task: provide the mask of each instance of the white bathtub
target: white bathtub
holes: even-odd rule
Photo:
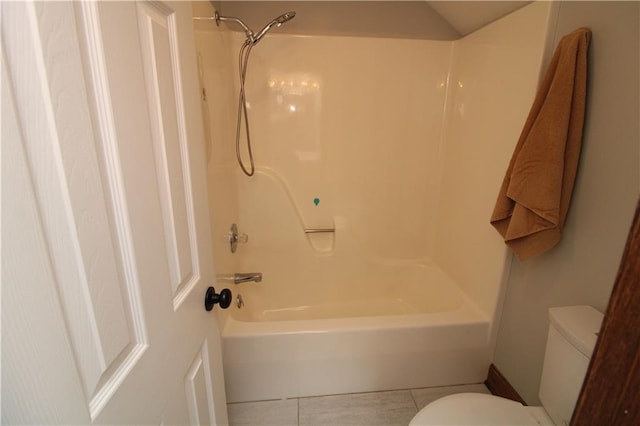
[[[205,63],[216,68],[203,72],[212,94],[210,111],[212,135],[209,163],[216,271],[221,274],[263,272],[264,282],[234,286],[219,282],[215,288],[230,287],[245,298],[245,308],[222,315],[225,375],[229,402],[481,382],[489,366],[510,260],[503,241],[488,222],[503,174],[535,94],[541,64],[554,19],[548,2],[536,2],[456,42],[274,34],[254,54],[246,85],[252,100],[252,129],[257,167],[254,177],[246,178],[234,162],[235,119],[229,120],[238,91],[229,85],[233,70],[223,59],[234,60],[242,34],[214,34],[199,48]],[[233,255],[229,252],[227,231],[233,221],[250,239]],[[336,229],[334,234],[305,235],[307,229]],[[420,265],[413,261],[439,263]]]
[[[234,294],[241,294],[245,302],[243,309],[233,307],[223,329],[224,368],[228,402],[237,402],[344,393],[413,388],[483,382],[489,363],[489,320],[467,299],[454,282],[435,265],[378,265],[363,286],[350,286],[344,282],[324,286],[345,290],[342,297],[316,303],[276,294],[271,289],[293,287],[270,282],[267,274],[263,283],[247,283],[234,287]],[[367,290],[357,292],[353,287]]]

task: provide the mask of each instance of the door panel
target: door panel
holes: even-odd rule
[[[209,424],[214,415],[215,409],[210,403],[213,399],[213,389],[209,367],[211,365],[208,353],[208,342],[205,341],[190,367],[185,378],[185,387],[187,398],[191,424]]]
[[[59,301],[54,272],[49,255],[47,238],[44,232],[24,145],[25,136],[20,124],[6,66],[7,58],[3,51],[2,88],[2,261],[2,424],[31,422],[40,424],[69,422],[76,423],[88,418],[87,407],[74,402],[84,400],[84,391],[74,361],[74,356]],[[45,347],[50,357],[61,360],[53,369],[43,362],[37,345]],[[65,394],[56,391],[61,383],[64,383]],[[36,407],[33,401],[42,401]]]
[[[62,43],[39,46],[39,37],[48,38],[53,30],[59,28],[73,29],[73,14],[58,14],[55,27],[49,17],[37,20],[39,9],[32,7],[3,9],[3,18],[10,22],[25,22],[19,44],[5,51],[7,61],[22,67],[7,72],[14,82],[14,96],[19,99],[30,98],[33,102],[16,106],[18,124],[34,196],[36,200],[43,236],[50,259],[51,274],[71,346],[90,411],[94,411],[117,381],[122,380],[122,364],[134,363],[144,350],[142,321],[132,322],[139,313],[140,305],[128,292],[136,290],[136,282],[126,283],[122,268],[123,262],[128,262],[119,249],[121,245],[111,230],[95,144],[76,141],[91,141],[92,129],[79,56],[59,66],[58,58],[64,54]],[[73,34],[56,30],[57,36],[68,44],[73,40]],[[32,126],[33,118],[42,120],[42,126]],[[128,235],[120,229],[119,236],[126,240]],[[81,96],[68,96],[74,92]]]
[[[220,337],[215,315],[203,309],[204,290],[214,280],[204,170],[204,144],[198,100],[191,19],[190,3],[68,2],[2,3],[3,84],[2,89],[2,230],[2,336],[2,354],[2,423],[221,423],[227,423],[220,350]]]
[[[177,308],[186,295],[199,280],[199,271],[198,258],[192,255],[197,248],[194,213],[192,208],[190,175],[185,116],[182,103],[178,101],[184,99],[180,72],[176,20],[175,14],[170,8],[158,3],[139,3],[138,8],[139,24],[142,47],[144,71],[154,144],[157,179],[161,196],[167,254],[169,261],[171,291],[174,295],[174,308]]]

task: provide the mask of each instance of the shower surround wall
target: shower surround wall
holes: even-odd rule
[[[444,127],[443,144],[444,154],[434,259],[447,272],[493,321],[499,320],[500,304],[509,270],[511,255],[500,236],[489,223],[499,188],[519,135],[534,98],[544,56],[553,52],[548,31],[554,28],[558,9],[552,2],[536,2],[473,33],[454,43],[454,55],[451,63],[450,90]]]
[[[275,34],[253,49],[246,87],[250,110],[254,156],[259,164],[278,174],[286,184],[305,226],[311,228],[332,227],[335,218],[343,223],[369,256],[387,259],[420,260],[432,257],[437,209],[441,131],[447,79],[452,43],[369,38],[280,36]],[[283,209],[292,209],[292,205],[278,205]]]
[[[530,5],[456,42],[325,36],[293,36],[270,33],[251,52],[246,84],[254,156],[258,171],[252,179],[242,175],[235,163],[234,146],[238,80],[235,69],[242,34],[210,26],[196,31],[207,95],[211,132],[209,166],[216,269],[220,274],[264,269],[264,282],[234,288],[254,298],[281,298],[299,306],[305,291],[322,303],[349,296],[352,287],[370,288],[372,296],[380,296],[380,286],[367,276],[366,264],[400,266],[437,265],[487,321],[486,345],[480,364],[487,366],[491,358],[495,330],[509,257],[502,241],[488,222],[499,186],[537,86],[553,6],[542,2]],[[225,237],[231,222],[237,222],[241,231],[249,234],[249,242],[231,257]],[[317,269],[318,259],[333,257],[332,264],[343,265],[348,276],[363,276],[361,282],[335,280],[339,273]],[[335,234],[304,235],[303,228],[336,228]],[[486,370],[474,374],[472,380],[481,381]],[[225,372],[228,387],[233,373]],[[366,261],[353,267],[357,259]]]

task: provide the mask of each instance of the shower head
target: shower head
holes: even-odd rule
[[[289,11],[279,16],[279,17],[274,20],[277,21],[278,25],[280,25],[292,19],[296,16],[296,12],[294,11]]]
[[[294,11],[287,12],[279,16],[270,22],[255,36],[253,32],[243,21],[236,17],[222,16],[216,11],[215,14],[215,20],[217,25],[219,25],[220,21],[230,21],[238,23],[243,29],[246,35],[247,39],[251,44],[255,44],[274,26],[278,27],[284,23],[294,18],[296,14]]]
[[[254,37],[253,42],[255,45],[273,26],[280,27],[283,23],[287,22],[295,17],[296,13],[293,11],[289,11],[279,16],[270,22]]]

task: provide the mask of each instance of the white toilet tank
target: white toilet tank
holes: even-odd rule
[[[556,425],[568,425],[580,391],[597,338],[603,316],[600,312],[589,306],[554,307],[549,310],[550,324],[547,340],[539,397],[545,409]]]

